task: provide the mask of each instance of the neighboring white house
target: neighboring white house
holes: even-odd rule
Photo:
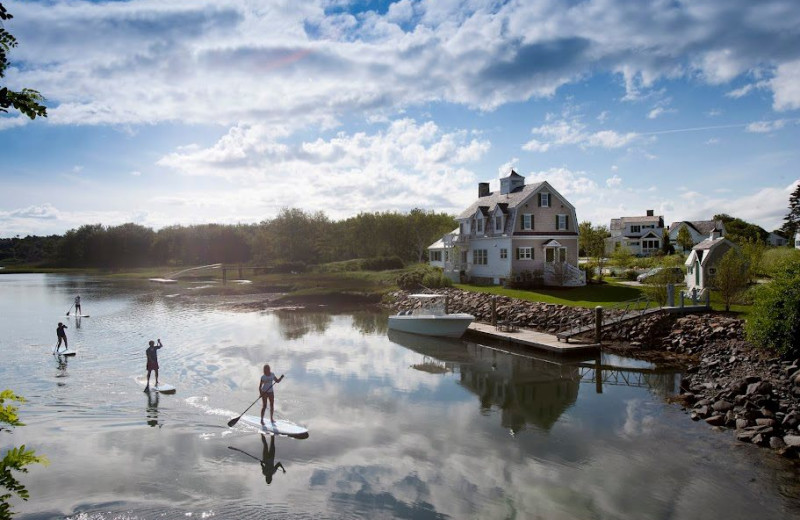
[[[769,246],[780,247],[788,245],[788,239],[781,235],[773,232],[768,234],[767,243]]]
[[[578,234],[575,208],[546,181],[525,186],[525,178],[512,170],[508,176],[500,179],[500,191],[490,192],[489,183],[479,183],[477,199],[457,217],[460,227],[428,247],[430,264],[443,267],[445,274],[454,281],[465,280],[482,283],[503,284],[509,276],[521,276],[522,272],[540,273],[546,285],[572,286],[585,285],[585,273],[578,268]]]
[[[668,236],[676,251],[680,251],[685,253],[692,248],[683,249],[677,243],[677,239],[681,229],[686,227],[692,239],[692,247],[709,237],[712,232],[718,232],[720,236],[725,236],[725,226],[723,221],[719,220],[706,220],[704,221],[683,221],[673,222],[668,231]]]
[[[694,289],[701,291],[710,285],[710,281],[716,273],[716,267],[718,263],[727,251],[732,248],[739,249],[737,245],[725,238],[720,236],[719,232],[713,231],[708,238],[694,246],[685,263],[687,270],[686,281],[687,290],[690,292]]]
[[[647,210],[645,216],[623,217],[611,220],[609,229],[610,237],[605,240],[605,250],[607,254],[611,254],[620,247],[625,247],[633,254],[637,256],[651,256],[661,249],[664,230],[664,221],[663,216],[654,216],[654,210]]]
[[[794,246],[796,249],[800,249],[800,231],[798,231],[795,235],[794,242]]]

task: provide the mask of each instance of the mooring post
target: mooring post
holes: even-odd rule
[[[603,307],[598,305],[595,309],[595,343],[599,344],[601,343],[603,314]]]
[[[707,289],[706,292],[706,307],[709,308],[711,307],[710,302],[710,290]]]
[[[445,314],[449,314],[449,295],[445,295],[444,306],[444,312]]]
[[[240,280],[243,279],[243,273],[241,264],[239,264],[238,269],[238,276]]]
[[[227,281],[227,268],[223,267],[222,270],[222,277],[223,285],[225,285]]]
[[[595,374],[596,394],[603,394],[603,378],[602,371],[601,358],[599,355],[595,360]]]
[[[491,325],[496,327],[497,323],[496,301],[497,297],[493,295],[491,299]]]
[[[673,283],[668,283],[666,287],[667,291],[667,306],[672,307],[676,306],[675,305],[675,287]]]

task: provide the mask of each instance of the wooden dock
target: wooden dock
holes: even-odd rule
[[[544,333],[522,328],[511,330],[500,330],[493,325],[486,323],[472,322],[467,329],[466,336],[470,335],[489,338],[500,341],[566,355],[591,353],[599,351],[601,344],[575,341],[571,343],[559,341],[556,335]]]

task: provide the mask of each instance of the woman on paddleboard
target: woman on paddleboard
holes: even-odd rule
[[[276,377],[271,371],[269,364],[265,364],[263,370],[263,374],[260,379],[259,386],[259,392],[262,399],[261,424],[264,425],[264,415],[268,402],[270,409],[270,421],[274,423],[274,395],[273,386],[283,380],[284,376]]]
[[[74,303],[75,310],[76,312],[76,316],[80,316],[82,314],[81,307],[81,299],[79,295],[78,294],[75,298]]]
[[[155,371],[155,386],[158,387],[158,372],[159,368],[157,356],[157,350],[163,347],[160,339],[158,339],[156,344],[151,339],[149,342],[149,346],[146,350],[147,362],[147,383],[144,391],[147,392],[149,389],[149,384],[151,371]]]
[[[67,336],[66,335],[65,330],[67,327],[63,323],[59,322],[57,328],[57,335],[58,341],[56,349],[56,352],[60,351],[60,347],[63,340],[65,346],[65,350],[68,350]]]

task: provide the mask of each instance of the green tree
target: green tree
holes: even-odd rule
[[[680,246],[683,251],[691,250],[694,244],[691,234],[685,225],[679,229],[676,239],[676,244]]]
[[[36,90],[25,88],[19,91],[12,91],[7,87],[0,84],[0,112],[7,113],[11,106],[33,120],[36,116],[47,117],[46,108],[41,103],[45,98]],[[9,65],[8,56],[9,51],[18,45],[16,38],[5,29],[2,22],[14,18],[0,2],[0,79],[5,78],[5,72]]]
[[[800,356],[800,259],[793,257],[774,270],[772,281],[757,288],[754,303],[746,324],[746,332],[750,341],[763,347],[775,349],[788,358]]]
[[[789,212],[784,218],[784,223],[781,230],[785,235],[788,240],[793,242],[795,234],[800,228],[800,183],[798,183],[791,195],[789,201]]]
[[[602,225],[595,227],[588,221],[584,221],[579,224],[579,250],[583,250],[584,254],[592,259],[592,263],[596,266],[599,280],[603,280],[603,270],[607,259],[605,256],[605,239],[610,236],[607,227]]]
[[[769,233],[759,226],[747,222],[739,218],[733,217],[727,214],[718,214],[713,217],[714,220],[720,220],[725,224],[726,234],[726,238],[741,245],[745,240],[750,239],[766,241]]]
[[[25,445],[17,447],[13,446],[3,452],[3,456],[0,460],[0,487],[4,488],[7,492],[0,491],[0,519],[10,518],[13,514],[9,501],[15,495],[23,500],[28,501],[29,493],[23,484],[16,478],[16,473],[27,473],[27,466],[35,463],[48,464],[46,458],[35,454],[34,450],[27,449]],[[2,424],[12,427],[24,426],[17,416],[17,407],[7,402],[24,402],[23,398],[6,389],[0,393],[0,431],[11,429]]]
[[[742,252],[747,262],[750,281],[755,277],[763,274],[763,260],[766,249],[766,245],[764,242],[750,238],[744,241],[741,245]]]
[[[719,292],[725,305],[725,310],[729,312],[731,304],[735,303],[740,295],[747,287],[749,280],[749,271],[747,259],[741,252],[735,248],[731,248],[725,253],[716,266],[716,272],[712,278],[711,283],[711,287]]]

